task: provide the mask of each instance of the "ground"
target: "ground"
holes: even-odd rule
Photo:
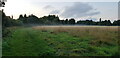
[[[8,28],[9,32],[9,35],[3,38],[3,56],[114,56],[118,54],[119,53],[118,50],[118,27],[116,26],[36,26],[34,27],[12,27]]]

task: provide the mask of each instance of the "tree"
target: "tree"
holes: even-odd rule
[[[111,26],[112,24],[110,20],[108,20],[106,24],[106,25]]]
[[[24,24],[28,23],[27,15],[25,14],[24,13],[23,23],[26,23]]]
[[[27,16],[28,15],[24,14],[24,18],[27,18]]]
[[[104,20],[106,21],[102,21],[101,24],[101,25],[105,25],[108,26],[112,25],[111,21],[109,20]]]
[[[114,21],[113,24],[114,25],[120,26],[120,20],[116,20],[118,21]]]
[[[60,20],[60,24],[65,24],[65,21],[64,20]]]
[[[60,20],[58,16],[52,15],[47,15],[49,16],[45,16],[40,18],[41,20],[40,21],[44,22],[46,24],[59,24],[60,22]]]
[[[23,15],[21,14],[18,19],[19,20],[23,21],[24,19]]]
[[[76,19],[72,18],[69,20],[69,24],[75,24],[75,20]]]
[[[69,23],[67,18],[65,21],[65,24],[68,24]]]
[[[99,21],[100,22],[103,20],[100,18]]]
[[[30,15],[29,15],[27,19],[28,21],[28,23],[35,24],[39,23],[38,19],[39,21],[39,18],[38,17],[32,14]]]
[[[3,11],[2,13],[2,23],[3,29],[7,27],[16,26],[22,25],[23,24],[20,20],[16,20],[12,18],[11,19],[8,15],[7,17]]]

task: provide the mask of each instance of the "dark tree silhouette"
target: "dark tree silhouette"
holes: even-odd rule
[[[21,14],[18,19],[19,20],[23,21],[24,19],[23,15]]]
[[[116,20],[118,21],[114,21],[113,24],[114,25],[120,26],[120,20]]]
[[[72,18],[69,20],[69,24],[75,24],[75,20],[76,19]]]
[[[110,20],[106,20],[102,21],[101,17],[98,22],[97,22],[90,20],[81,20],[77,21],[77,24],[74,18],[72,18],[68,20],[69,19],[64,20],[60,20],[58,16],[54,15],[42,16],[44,17],[39,18],[36,16],[32,14],[28,16],[25,14],[24,15],[24,16],[21,14],[18,19],[19,20],[13,20],[13,18],[7,17],[3,12],[3,16],[2,14],[4,20],[3,21],[3,25],[9,27],[10,26],[14,26],[16,24],[17,26],[17,22],[19,25],[20,23],[23,24],[24,22],[24,26],[26,24],[34,24],[47,25],[62,25],[60,24],[65,25],[65,24],[70,25],[76,25],[74,24],[81,25],[95,25],[108,26],[114,25],[115,26],[119,25],[120,27],[120,20],[114,21],[112,24]]]
[[[69,22],[67,18],[65,21],[65,24],[69,24]]]

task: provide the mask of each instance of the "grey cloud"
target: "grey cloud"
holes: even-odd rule
[[[55,8],[50,5],[48,5],[43,8],[44,9],[50,9]]]
[[[91,15],[92,16],[93,15],[100,14],[100,12],[91,12],[93,13],[89,13],[86,15]]]
[[[54,10],[49,13],[50,14],[59,14],[60,12],[60,10]]]
[[[48,5],[43,8],[43,9],[47,10],[45,11],[50,10],[49,14],[56,14],[60,13],[60,10],[55,9],[53,6],[49,5]]]
[[[90,16],[95,15],[100,13],[101,12],[97,12],[93,7],[86,3],[75,2],[72,6],[66,7],[60,15],[61,16],[65,18],[67,18],[72,17],[77,18],[85,16]],[[91,13],[91,11],[92,11],[92,12]],[[94,12],[93,13],[93,11],[94,11]],[[96,12],[95,13],[95,11],[96,11]]]

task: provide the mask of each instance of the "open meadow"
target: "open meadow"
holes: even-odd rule
[[[6,29],[10,30],[5,32],[8,32],[7,37],[6,35],[3,39],[3,56],[114,56],[118,55],[119,51],[118,53],[118,26],[36,26],[32,27],[11,27]]]

